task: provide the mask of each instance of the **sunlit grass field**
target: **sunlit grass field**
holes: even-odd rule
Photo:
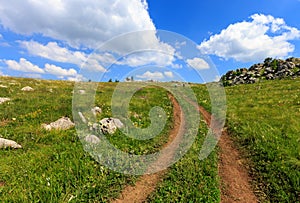
[[[21,150],[0,149],[0,182],[5,184],[0,187],[0,201],[5,202],[107,202],[119,196],[121,190],[128,184],[133,185],[139,176],[125,175],[113,171],[95,161],[88,153],[84,151],[75,129],[64,131],[46,131],[40,127],[42,123],[50,123],[63,116],[72,117],[72,93],[75,83],[63,81],[51,81],[4,77],[0,77],[0,84],[9,88],[0,88],[0,97],[8,97],[13,99],[0,105],[0,137],[12,139],[24,146]],[[233,86],[225,88],[227,96],[227,127],[238,148],[242,152],[254,181],[253,188],[263,202],[295,202],[300,201],[300,124],[300,79],[288,80],[269,81],[248,85]],[[147,202],[220,202],[219,179],[217,172],[217,149],[211,153],[207,159],[200,161],[198,155],[207,131],[205,123],[201,120],[196,141],[186,155],[178,162],[171,166],[154,193],[149,196]],[[107,137],[114,145],[126,152],[136,154],[145,154],[159,151],[168,139],[168,133],[172,126],[172,104],[169,99],[167,91],[160,88],[145,88],[138,91],[130,102],[129,115],[135,126],[146,127],[150,124],[149,111],[153,106],[160,106],[165,110],[167,117],[167,123],[163,131],[156,137],[150,140],[140,141],[126,137],[119,130],[115,135]],[[99,83],[95,100],[95,104],[103,109],[98,119],[111,116],[111,99],[116,83]],[[210,99],[205,85],[191,85],[198,99],[199,104],[210,110]],[[21,88],[28,85],[36,90],[32,92],[22,92]]]
[[[37,80],[20,78],[0,77],[0,84],[8,87],[0,89],[0,97],[10,97],[11,101],[0,104],[0,137],[14,140],[23,146],[21,150],[5,149],[0,149],[0,182],[5,185],[0,186],[0,202],[107,202],[119,196],[121,190],[128,184],[132,185],[140,176],[126,175],[113,171],[95,161],[89,153],[85,152],[74,128],[66,131],[47,131],[41,128],[41,123],[50,123],[64,116],[72,117],[72,92],[74,88],[74,82]],[[177,201],[186,202],[193,199],[202,202],[215,202],[220,200],[217,173],[217,155],[214,151],[209,158],[203,161],[198,160],[198,154],[207,129],[203,122],[199,130],[197,140],[188,154],[171,168],[157,190],[149,198],[148,202],[168,202]],[[129,115],[135,126],[146,127],[150,125],[149,112],[152,107],[159,106],[163,108],[167,116],[167,124],[161,133],[153,139],[142,141],[132,139],[127,137],[120,131],[111,136],[107,136],[108,140],[117,147],[125,152],[133,154],[144,154],[158,152],[168,140],[168,134],[173,125],[173,108],[167,91],[161,88],[146,87],[136,92],[130,102]],[[95,105],[101,107],[103,113],[98,115],[98,119],[111,116],[111,99],[116,83],[98,83]],[[34,92],[24,92],[20,89],[25,86],[30,86],[34,88]]]
[[[242,153],[245,159],[248,168],[254,181],[253,186],[254,191],[258,195],[262,202],[300,202],[300,78],[297,79],[291,79],[268,81],[263,81],[259,83],[226,87],[227,107],[227,120],[226,125],[231,136],[235,141],[237,147]],[[210,110],[210,99],[207,90],[204,85],[199,86],[195,85],[193,88],[197,95],[200,104]]]

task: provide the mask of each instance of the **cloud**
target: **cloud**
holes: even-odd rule
[[[165,71],[164,74],[166,77],[173,78],[174,77],[173,72],[169,71]]]
[[[157,71],[153,72],[148,71],[143,74],[141,75],[136,75],[137,78],[149,80],[160,80],[164,79],[164,77],[163,73]]]
[[[221,33],[211,36],[209,40],[202,42],[198,47],[203,54],[212,54],[227,59],[233,58],[237,61],[245,62],[260,61],[267,57],[276,57],[281,58],[286,56],[290,53],[294,51],[294,45],[293,45],[287,41],[300,38],[300,31],[296,28],[288,26],[282,18],[275,18],[271,15],[255,14],[250,17],[250,21],[237,22],[237,23],[229,25],[226,29],[222,30]]]
[[[160,66],[165,66],[172,65],[174,60],[175,60],[174,56],[175,50],[169,47],[169,51],[163,52],[163,51],[158,49],[158,50],[155,51],[147,50],[136,53],[134,53],[126,57],[117,64],[132,66],[130,67],[136,67],[145,65],[154,64]]]
[[[106,58],[111,57],[107,54],[103,54],[102,56],[97,56],[97,60],[96,58],[93,54],[89,56],[83,52],[79,51],[72,51],[65,47],[63,47],[59,46],[56,42],[49,42],[48,44],[44,45],[38,42],[34,41],[19,41],[20,45],[28,51],[28,53],[34,56],[38,56],[44,58],[49,59],[53,61],[65,63],[69,63],[74,64],[80,67],[85,63],[83,67],[87,69],[91,69],[95,71],[105,72],[105,68],[100,64],[99,64],[102,60],[102,62],[106,62],[109,60]]]
[[[28,73],[25,75],[29,77],[41,78],[41,74],[50,74],[62,79],[67,78],[75,78],[76,80],[80,80],[84,78],[74,69],[72,67],[71,69],[67,69],[51,64],[45,64],[44,68],[40,68],[39,66],[35,65],[23,58],[20,58],[19,62],[14,60],[2,60],[8,67],[9,68],[13,70]]]
[[[72,69],[64,69],[60,67],[55,65],[45,64],[45,68],[44,69],[46,72],[47,73],[57,76],[61,77],[70,76],[75,76],[77,75],[77,71],[76,70],[71,68]]]
[[[19,42],[21,46],[21,47],[25,48],[31,55],[38,56],[55,61],[60,62],[64,62],[76,64],[81,65],[82,61],[86,60],[86,57],[84,53],[77,51],[73,52],[69,50],[66,48],[61,47],[55,42],[50,42],[46,45],[40,44],[39,42],[33,41],[21,41]]]
[[[16,33],[27,35],[36,33],[40,33],[46,36],[63,41],[74,47],[78,47],[82,46],[95,48],[107,40],[124,33],[143,30],[155,30],[155,27],[149,15],[147,2],[144,0],[125,0],[119,1],[103,0],[99,1],[89,0],[82,1],[66,0],[46,0],[42,1],[30,0],[12,0],[10,1],[1,1],[0,8],[0,23],[6,28]]]
[[[20,58],[19,62],[12,60],[4,60],[4,62],[10,69],[22,72],[39,73],[44,73],[44,70],[40,68],[36,65],[35,65],[23,58]]]
[[[209,65],[204,59],[200,58],[196,58],[198,57],[191,59],[187,59],[187,61],[185,62],[187,62],[190,67],[191,65],[191,67],[199,70],[208,69],[211,67]]]

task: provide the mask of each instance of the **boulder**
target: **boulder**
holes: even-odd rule
[[[66,130],[71,128],[75,126],[75,124],[70,120],[71,119],[67,117],[63,117],[61,118],[56,121],[49,124],[42,124],[42,127],[47,130],[53,130],[51,129],[62,130]]]
[[[30,91],[34,91],[34,89],[32,87],[28,86],[24,87],[20,90],[24,91],[28,91],[26,92]]]
[[[2,104],[2,103],[12,100],[9,98],[1,98],[0,96],[0,104]]]
[[[103,118],[103,119],[98,122],[100,123],[95,123],[90,126],[90,130],[93,131],[100,131],[104,134],[114,134],[117,130],[119,128],[123,128],[124,126],[124,125],[119,119],[115,118]]]
[[[91,109],[91,110],[94,116],[96,116],[98,114],[102,113],[102,109],[99,107],[97,106]]]
[[[22,146],[15,142],[15,141],[2,138],[0,138],[0,148],[12,148],[17,149],[22,148]]]
[[[93,144],[97,144],[101,142],[100,141],[99,137],[98,137],[94,135],[89,135],[87,136],[86,136],[84,140],[89,143]]]

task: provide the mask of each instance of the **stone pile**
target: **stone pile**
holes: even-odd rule
[[[229,71],[224,75],[220,79],[224,86],[228,86],[242,84],[248,84],[255,83],[261,80],[268,80],[281,79],[289,77],[291,78],[300,77],[300,58],[296,58],[292,57],[285,60],[268,58],[265,59],[264,63],[260,63],[252,65],[249,69],[245,68],[241,68],[234,71]]]

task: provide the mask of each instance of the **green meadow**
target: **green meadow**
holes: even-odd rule
[[[127,185],[134,185],[140,176],[127,175],[113,171],[94,160],[84,149],[76,132],[75,128],[64,131],[47,131],[41,128],[41,123],[50,123],[64,116],[72,118],[72,92],[74,88],[74,82],[40,80],[5,77],[0,77],[0,85],[4,85],[8,88],[0,88],[0,97],[8,97],[12,100],[0,105],[0,137],[14,140],[24,147],[18,150],[6,149],[0,149],[0,183],[5,183],[0,188],[0,202],[107,202],[118,197],[123,188]],[[255,84],[234,86],[225,88],[227,99],[227,113],[226,126],[241,153],[253,180],[252,185],[254,190],[262,202],[296,202],[300,200],[300,104],[300,79],[290,80],[267,81]],[[205,124],[201,119],[196,140],[184,157],[170,167],[155,191],[148,197],[147,202],[220,202],[220,196],[218,170],[218,147],[205,160],[199,160],[199,153],[207,131]],[[150,125],[149,112],[152,107],[159,106],[166,112],[166,125],[159,135],[149,140],[135,140],[126,136],[120,131],[107,136],[108,140],[124,152],[140,155],[158,152],[168,140],[168,134],[173,126],[173,107],[168,97],[168,92],[161,88],[146,87],[136,92],[130,102],[128,114],[135,126],[143,128]],[[94,104],[102,108],[102,114],[98,115],[97,119],[111,116],[111,98],[117,83],[98,83],[97,91]],[[205,85],[196,85],[191,85],[200,104],[210,111],[210,99]],[[21,92],[23,86],[30,86],[34,88],[34,92]]]

